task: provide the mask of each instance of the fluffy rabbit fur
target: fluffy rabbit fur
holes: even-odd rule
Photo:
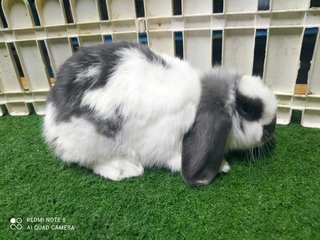
[[[243,75],[216,67],[204,75],[196,71],[188,62],[172,57],[156,53],[145,46],[125,41],[80,49],[62,65],[57,75],[57,81],[48,98],[47,111],[44,121],[44,136],[48,144],[63,161],[76,163],[91,169],[97,174],[109,179],[116,180],[142,175],[145,167],[164,167],[174,171],[181,171],[184,180],[191,186],[204,185],[210,183],[220,171],[228,172],[229,166],[223,157],[228,150],[250,148],[266,141],[270,138],[275,128],[276,100],[273,94],[258,77]]]

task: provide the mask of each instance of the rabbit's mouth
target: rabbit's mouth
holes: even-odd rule
[[[255,160],[262,159],[265,157],[271,156],[272,153],[276,147],[276,143],[275,139],[272,135],[266,142],[262,142],[253,146],[249,149],[237,150],[233,150],[228,153],[226,157],[226,159],[239,158],[250,162]]]

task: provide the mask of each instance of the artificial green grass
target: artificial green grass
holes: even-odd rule
[[[196,189],[189,189],[178,174],[173,174],[165,170],[147,170],[144,176],[119,182],[112,182],[95,175],[90,171],[73,165],[67,167],[52,155],[41,138],[41,117],[32,115],[25,117],[15,117],[5,116],[0,119],[0,239],[256,239],[320,239],[320,180],[319,176],[320,162],[320,129],[307,129],[297,125],[277,126],[276,135],[277,146],[272,156],[254,162],[250,162],[235,158],[231,159],[231,173],[219,176],[210,186]],[[73,225],[74,230],[27,230],[28,226],[63,225]],[[27,223],[29,217],[41,218],[54,217],[66,218],[64,223]],[[10,230],[10,217],[22,218],[22,230]]]

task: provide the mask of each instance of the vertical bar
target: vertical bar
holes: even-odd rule
[[[211,69],[212,60],[211,57],[212,35],[212,31],[210,30],[198,30],[196,31],[185,31],[184,34],[184,43],[185,49],[184,53],[185,59],[189,61],[192,65],[200,70],[205,71]]]
[[[12,50],[10,49],[13,45],[12,43],[7,45],[7,47],[5,43],[0,43],[0,70],[1,68],[0,75],[0,83],[1,81],[2,90],[4,93],[9,92],[18,92],[22,91],[21,87],[21,83],[19,81],[19,73],[17,69],[14,57],[12,53]]]
[[[46,26],[50,26],[61,25],[66,23],[66,20],[65,15],[63,11],[63,7],[60,2],[59,0],[53,1],[42,1],[36,0],[36,8],[40,17],[41,25]]]
[[[34,26],[33,20],[29,4],[25,4],[25,2],[21,1],[18,2],[10,0],[2,0],[2,5],[4,12],[5,17],[6,17],[9,28],[30,28]]]
[[[183,3],[183,14],[185,15],[204,14],[210,14],[212,13],[213,5],[212,7],[213,3],[212,0],[202,0],[195,3],[194,0],[184,0]]]
[[[292,28],[288,29],[269,29],[268,44],[267,49],[265,70],[264,77],[266,83],[270,85],[273,90],[277,92],[281,92],[287,94],[293,94],[297,75],[299,66],[299,58],[302,40],[303,28]]]
[[[225,12],[256,12],[258,4],[257,1],[259,0],[240,0],[242,1],[236,0],[229,0],[225,1]]]
[[[167,54],[173,56],[174,56],[174,43],[173,34],[171,31],[167,31],[165,32],[149,32],[148,36],[149,38],[149,44],[150,48],[158,52]]]
[[[253,61],[255,32],[254,29],[224,29],[223,46],[223,65],[234,69],[239,71],[242,73],[252,75]]]
[[[15,47],[13,43],[7,43],[7,47],[10,54],[11,58],[13,61],[14,67],[16,71],[17,77],[18,75],[18,80],[20,84],[24,91],[29,89],[29,85],[25,78],[25,75],[21,66],[21,62],[18,55]]]
[[[83,23],[96,22],[100,21],[99,11],[96,0],[70,0],[71,2],[71,9],[73,14],[74,20],[77,23]]]
[[[43,61],[39,47],[36,41],[25,41],[23,42],[16,42],[15,45],[21,64],[25,76],[28,81],[30,85],[29,87],[31,91],[49,91],[49,83],[47,74],[45,70],[45,65]]]
[[[172,4],[171,0],[161,0],[163,1],[155,0],[145,0],[145,5],[144,3],[146,10],[146,17],[163,17],[172,16],[173,14]]]
[[[68,38],[59,38],[57,39],[47,39],[46,41],[46,45],[51,64],[53,72],[56,75],[59,68],[72,54],[73,53],[72,48],[72,47]]]
[[[45,66],[46,71],[48,76],[50,77],[48,78],[54,78],[54,74],[51,66],[51,62],[46,47],[44,40],[40,40],[38,41],[39,49],[44,60]],[[50,84],[51,86],[51,81]]]
[[[117,1],[111,0],[107,0],[109,12],[109,16],[110,20],[130,19],[134,19],[136,16],[135,1],[133,0],[115,0]]]
[[[309,93],[316,95],[320,95],[320,82],[319,78],[320,74],[320,31],[318,30],[317,38],[314,51],[313,56],[311,63],[311,67],[308,76],[308,85]]]
[[[305,10],[309,8],[310,4],[310,0],[302,0],[294,1],[276,0],[272,0],[272,10],[285,10],[289,11],[292,10],[296,10],[301,9],[299,10],[305,9]]]

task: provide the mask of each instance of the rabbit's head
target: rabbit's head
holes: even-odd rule
[[[272,92],[262,81],[259,77],[243,75],[233,72],[227,71],[222,68],[217,67],[202,78],[202,96],[197,111],[195,122],[190,130],[185,136],[183,142],[182,167],[182,174],[186,182],[190,185],[204,185],[209,183],[214,179],[218,172],[222,161],[226,152],[230,150],[243,149],[249,149],[264,143],[270,139],[275,129],[277,104],[275,96]]]

